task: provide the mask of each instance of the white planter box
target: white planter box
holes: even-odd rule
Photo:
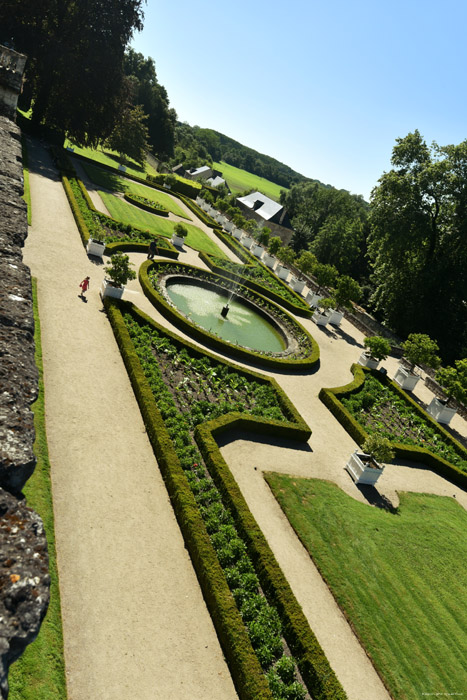
[[[171,241],[174,246],[183,247],[185,240],[186,239],[175,234],[173,234],[171,240]]]
[[[317,325],[322,326],[326,326],[329,321],[331,315],[327,314],[323,314],[318,311],[317,311],[313,314],[312,319],[316,324]]]
[[[202,208],[205,201],[202,197],[198,196],[197,196],[195,201],[198,206]]]
[[[216,214],[215,218],[216,222],[222,225],[223,225],[225,218],[222,214]]]
[[[340,326],[342,320],[344,315],[343,312],[338,311],[333,309],[331,309],[331,316],[329,322],[329,323],[333,325]]]
[[[118,170],[122,172],[126,172],[127,169],[126,166],[124,166],[120,164],[118,167]]]
[[[427,412],[438,422],[444,424],[449,424],[452,418],[456,413],[458,409],[448,407],[442,402],[437,398],[435,396],[427,408]]]
[[[122,298],[125,288],[126,287],[116,287],[109,283],[110,280],[104,279],[101,286],[100,294],[103,299],[106,296],[117,298]]]
[[[234,227],[234,226],[233,222],[232,222],[227,219],[226,219],[224,224],[223,226],[226,231],[231,232],[233,231]]]
[[[420,376],[412,373],[408,370],[401,366],[399,366],[394,377],[394,381],[399,384],[401,388],[405,390],[412,391],[420,379]]]
[[[379,464],[368,455],[355,451],[350,457],[345,467],[346,469],[352,477],[356,484],[367,484],[374,485],[381,475],[384,469],[384,465]],[[376,466],[369,466],[371,460]]]
[[[317,307],[319,303],[324,297],[315,293],[310,291],[307,296],[306,298],[306,302],[311,306],[313,306]]]
[[[241,245],[248,249],[250,249],[254,242],[254,240],[252,237],[248,236],[243,236],[241,240],[240,241]]]
[[[363,351],[360,356],[358,363],[363,366],[369,367],[371,369],[377,369],[379,362],[380,361],[373,358],[368,354],[364,351]]]
[[[243,232],[240,230],[242,229],[234,228],[232,231],[232,233],[233,237],[240,241],[241,237],[242,239]]]
[[[267,254],[263,257],[263,262],[269,269],[274,270],[275,267],[277,263],[277,261],[275,257],[271,255]]]
[[[286,280],[289,276],[290,272],[288,268],[279,265],[276,269],[276,273],[280,279]]]
[[[301,294],[304,288],[306,283],[304,281],[300,280],[295,280],[293,284],[291,284],[293,290],[298,293]]]
[[[208,207],[207,213],[213,218],[218,214],[217,210],[214,207],[210,206]]]
[[[259,258],[257,259],[262,259],[263,256],[265,252],[265,250],[262,246],[258,245],[253,245],[251,249],[251,251],[255,257]]]
[[[105,242],[97,241],[91,238],[88,241],[86,249],[88,255],[92,255],[97,257],[102,258],[106,247]]]

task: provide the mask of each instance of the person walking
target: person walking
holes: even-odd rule
[[[90,278],[88,275],[79,285],[81,289],[82,290],[80,295],[82,299],[85,299],[85,292],[89,289],[90,283]]]
[[[148,259],[152,260],[157,252],[157,245],[155,240],[151,240],[149,244],[147,258]]]

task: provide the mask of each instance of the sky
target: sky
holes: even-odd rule
[[[219,131],[249,147],[273,157],[307,177],[362,195],[367,199],[383,173],[391,168],[390,158],[395,141],[418,129],[429,145],[434,141],[443,146],[467,139],[466,106],[467,3],[463,0],[394,0],[383,2],[376,0],[289,0],[279,3],[269,0],[239,0],[230,4],[191,0],[163,1],[147,0],[143,32],[137,33],[131,43],[132,49],[154,59],[159,83],[164,86],[180,121]]]

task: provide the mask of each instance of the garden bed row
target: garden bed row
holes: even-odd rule
[[[131,304],[105,299],[105,305],[146,424],[146,428],[166,483],[174,508],[235,683],[239,697],[243,700],[264,700],[272,698],[304,698],[303,689],[297,681],[291,681],[290,670],[291,660],[283,656],[267,673],[269,687],[257,658],[265,671],[279,653],[273,638],[265,644],[258,639],[259,621],[265,616],[274,627],[274,615],[278,615],[282,624],[282,632],[298,664],[302,676],[314,700],[343,700],[346,696],[330,667],[268,545],[246,504],[221,455],[213,435],[237,428],[257,434],[272,434],[297,440],[307,440],[311,431],[275,382],[255,373],[241,369],[203,351],[162,328]],[[166,419],[156,405],[156,397],[150,387],[151,371],[159,371],[157,362],[145,373],[121,312],[143,326],[158,330],[161,357],[165,358],[175,347],[174,362],[186,365],[182,375],[189,376],[189,364],[195,361],[194,375],[204,371],[213,376],[225,369],[238,386],[242,377],[258,386],[261,395],[271,387],[279,401],[281,420],[236,413],[223,414],[207,424],[200,419],[195,428],[196,441],[224,503],[222,508],[193,459],[201,460],[183,438],[180,421],[188,420],[182,413],[177,417],[167,398],[161,404]],[[232,558],[244,561],[235,527],[243,539],[257,574],[236,571],[232,564]],[[275,610],[268,612],[260,603],[260,595],[247,592],[257,576],[266,597]],[[226,507],[231,514],[216,533],[212,531],[213,514]],[[261,618],[256,623],[251,617],[257,607]],[[167,336],[172,346],[163,345],[161,333]],[[238,589],[237,577],[248,582]],[[202,498],[199,509],[192,493]],[[141,356],[150,359],[151,353],[146,350]],[[223,574],[219,561],[228,567]],[[208,517],[206,526],[200,512]],[[161,391],[157,389],[157,398],[160,402]],[[264,634],[270,636],[263,624]],[[252,643],[259,657],[253,652]]]
[[[156,202],[148,199],[139,195],[128,193],[124,193],[124,199],[135,206],[136,206],[155,215],[167,217],[169,216],[169,211],[163,205]]]
[[[255,352],[243,347],[226,342],[217,336],[196,325],[167,302],[151,281],[151,276],[157,272],[166,274],[175,273],[195,274],[198,278],[210,280],[214,283],[228,288],[230,280],[218,276],[182,263],[178,263],[174,266],[170,263],[145,261],[139,268],[139,280],[144,293],[154,306],[170,321],[189,335],[201,342],[241,360],[258,364],[275,369],[289,369],[299,371],[305,371],[316,368],[319,358],[319,348],[317,343],[307,331],[295,320],[274,304],[262,297],[252,297],[257,304],[259,300],[262,305],[287,326],[302,349],[303,356],[277,357],[263,353]],[[247,289],[240,287],[240,294],[247,298],[253,294]]]
[[[453,448],[455,452],[463,460],[467,460],[467,450],[434,420],[410,397],[394,382],[377,370],[371,370],[355,364],[350,368],[354,375],[354,380],[342,387],[320,389],[319,397],[360,447],[368,437],[368,432],[345,407],[340,399],[350,396],[361,389],[367,376],[373,376],[384,386],[389,387],[413,411],[414,415],[421,419],[438,435]],[[419,462],[431,469],[436,473],[462,488],[467,488],[467,473],[458,468],[442,457],[421,446],[393,442],[392,445],[397,458]]]

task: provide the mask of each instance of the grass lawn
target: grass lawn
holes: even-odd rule
[[[279,201],[280,195],[280,191],[287,188],[278,185],[266,179],[243,170],[223,162],[218,163],[213,163],[214,168],[222,172],[223,178],[227,181],[232,193],[242,192],[248,189],[253,189],[261,192],[272,199]]]
[[[101,163],[117,168],[120,164],[119,156],[116,152],[112,151],[108,148],[101,148],[93,149],[85,147],[80,147],[66,139],[63,147],[72,147],[76,153]],[[140,165],[131,159],[127,159],[126,168],[127,173],[131,174],[138,177],[145,177],[146,173],[153,175],[157,173],[147,161],[144,167]]]
[[[33,406],[36,437],[34,448],[37,459],[36,469],[24,488],[27,504],[37,512],[43,520],[47,536],[49,557],[49,569],[51,580],[51,595],[49,607],[37,638],[33,643],[27,647],[24,653],[11,667],[9,675],[10,693],[9,700],[66,700],[67,695],[65,679],[60,599],[56,563],[53,510],[50,476],[50,468],[45,427],[44,389],[42,369],[42,353],[40,341],[40,330],[37,306],[37,297],[35,279],[33,281],[36,354],[36,361],[39,371],[39,396]]]
[[[124,178],[95,166],[83,162],[82,164],[88,176],[97,186],[117,192],[136,194],[161,204],[168,210],[176,215],[190,220],[186,213],[170,195],[158,190]]]
[[[173,233],[175,222],[167,220],[166,218],[157,216],[131,205],[114,195],[105,192],[99,191],[99,193],[112,218],[124,223],[146,231],[147,230],[156,235],[171,237]],[[186,223],[188,234],[185,240],[188,246],[198,251],[217,256],[225,259],[226,257],[217,245],[201,230],[192,224]]]
[[[353,626],[395,700],[419,700],[424,695],[461,695],[467,689],[467,608],[465,604],[467,547],[467,512],[452,499],[423,494],[401,493],[399,510],[395,514],[355,501],[330,482],[295,478],[272,473],[265,476],[286,515],[324,577],[338,602]]]

